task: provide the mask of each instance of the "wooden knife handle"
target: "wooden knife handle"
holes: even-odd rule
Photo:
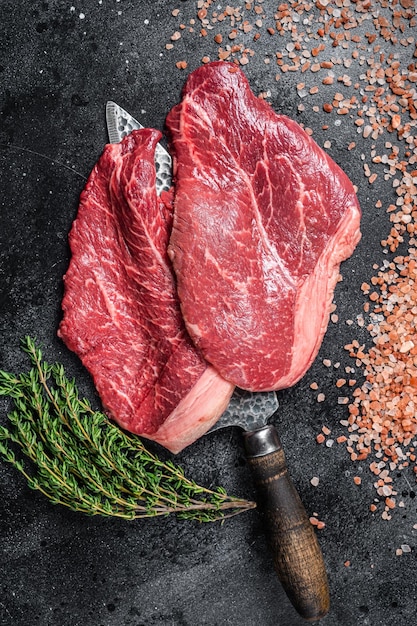
[[[257,430],[245,433],[244,438],[247,458],[253,474],[259,497],[259,508],[265,519],[267,535],[272,549],[275,569],[282,584],[294,607],[303,618],[309,621],[316,621],[325,616],[329,609],[330,602],[327,576],[323,558],[314,529],[310,522],[304,507],[288,473],[285,457],[277,432],[273,426],[267,426]]]

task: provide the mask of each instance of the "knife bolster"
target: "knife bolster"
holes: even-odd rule
[[[268,425],[249,432],[244,432],[244,444],[247,457],[250,458],[265,456],[273,452],[281,451],[282,447],[277,431],[272,425]]]

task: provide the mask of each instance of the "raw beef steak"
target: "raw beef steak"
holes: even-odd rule
[[[154,154],[161,133],[150,129],[133,132],[119,144],[107,145],[100,159],[94,168],[82,193],[77,217],[70,232],[71,260],[65,277],[64,314],[58,333],[70,349],[77,353],[92,375],[105,409],[125,429],[157,441],[176,453],[208,430],[226,408],[234,386],[222,379],[212,367],[207,364],[188,336],[181,316],[171,264],[167,255],[167,248],[172,222],[171,198],[167,195],[164,202],[156,196]]]
[[[206,358],[226,379],[243,388],[256,391],[278,389],[292,385],[304,374],[317,354],[327,326],[333,293],[341,261],[350,256],[359,240],[360,210],[353,186],[347,176],[305,132],[298,124],[285,116],[276,114],[268,103],[253,94],[243,73],[230,63],[214,62],[198,69],[190,75],[184,88],[182,101],[168,115],[167,122],[174,159],[175,200],[173,229],[169,250],[176,274],[181,308],[189,333]]]

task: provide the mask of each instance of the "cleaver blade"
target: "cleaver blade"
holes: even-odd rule
[[[280,581],[294,607],[303,618],[309,621],[318,621],[329,611],[329,591],[326,571],[323,558],[314,529],[288,472],[284,453],[276,428],[267,422],[279,407],[276,391],[254,393],[236,388],[225,411],[208,433],[225,427],[236,426],[242,428],[245,452],[257,490],[259,507],[264,517],[265,527],[273,557],[274,567]],[[108,101],[106,105],[106,118],[108,134],[110,143],[117,143],[132,131],[143,127],[134,117],[113,101]],[[172,158],[164,147],[158,143],[155,154],[156,186],[158,196],[172,185]]]
[[[143,129],[143,125],[138,122],[134,117],[119,105],[111,100],[106,103],[106,122],[108,135],[110,143],[118,143],[133,130]],[[169,191],[172,184],[172,160],[170,155],[166,149],[158,142],[155,152],[156,180],[156,189],[158,196],[164,191]]]
[[[217,422],[213,425],[209,432],[230,426],[238,426],[247,431],[256,430],[266,425],[270,417],[276,412],[279,407],[276,391],[254,393],[236,388],[231,398],[228,406]]]

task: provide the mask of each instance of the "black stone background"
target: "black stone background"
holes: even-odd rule
[[[19,339],[27,333],[39,339],[49,360],[59,359],[77,379],[82,392],[94,400],[92,384],[75,356],[56,338],[62,292],[61,279],[69,260],[67,234],[76,213],[79,193],[106,140],[104,105],[109,98],[117,101],[146,125],[162,128],[167,111],[178,101],[187,72],[198,66],[203,55],[216,47],[194,35],[170,53],[163,47],[178,24],[170,10],[180,7],[186,24],[196,13],[196,3],[131,0],[17,1],[1,0],[0,108],[1,214],[0,245],[0,367],[21,372],[27,364],[19,349]],[[4,626],[136,626],[167,625],[300,626],[303,622],[294,611],[274,575],[258,512],[245,513],[222,524],[201,525],[172,518],[126,522],[115,519],[90,518],[53,505],[28,487],[14,469],[0,463],[1,516],[0,623]],[[319,536],[330,579],[332,609],[322,623],[327,626],[399,626],[416,623],[416,588],[414,479],[412,473],[395,478],[407,506],[388,522],[368,511],[375,494],[367,463],[352,464],[343,446],[319,447],[314,438],[325,423],[336,436],[344,432],[338,421],[346,416],[346,407],[337,406],[336,373],[322,365],[323,357],[351,365],[342,345],[356,337],[368,341],[365,330],[351,330],[344,323],[329,326],[319,357],[303,380],[293,388],[279,394],[281,407],[274,419],[283,440],[290,470],[307,510],[327,523]],[[363,212],[363,238],[354,256],[343,265],[344,279],[335,292],[340,320],[355,319],[364,304],[359,285],[372,276],[372,264],[382,259],[379,243],[390,226],[384,209],[375,209],[376,199],[394,194],[389,184],[370,187],[363,175],[361,136],[352,134],[352,123],[346,122],[323,133],[324,114],[298,113],[295,85],[301,78],[289,73],[278,83],[259,53],[245,69],[255,92],[270,90],[274,108],[313,128],[316,141],[332,140],[331,154],[357,185]],[[230,429],[204,437],[177,457],[189,476],[205,484],[221,484],[231,493],[255,497],[238,432]],[[308,385],[317,379],[327,399],[319,405]],[[399,558],[394,552],[404,542],[413,550]],[[185,56],[190,68],[179,72],[174,63]],[[352,475],[363,476],[361,488],[353,486]],[[265,11],[276,11],[276,2],[264,2]],[[303,77],[309,87],[316,78],[307,72]],[[353,138],[358,148],[347,153],[346,146]],[[313,488],[309,479],[320,475],[319,487]],[[6,404],[1,403],[1,420],[5,422]]]

